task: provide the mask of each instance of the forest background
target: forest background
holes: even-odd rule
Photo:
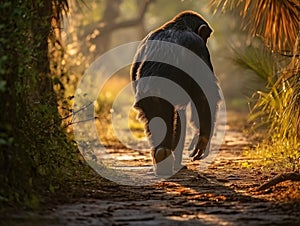
[[[212,62],[224,93],[228,109],[249,114],[249,119],[253,126],[247,131],[257,134],[264,134],[257,143],[245,150],[245,154],[258,160],[254,162],[244,162],[242,167],[259,167],[268,171],[299,172],[300,168],[300,88],[299,57],[299,2],[295,0],[278,1],[274,0],[229,0],[198,1],[194,0],[177,1],[169,0],[129,0],[73,1],[61,0],[11,1],[5,0],[0,6],[1,13],[0,18],[0,93],[1,97],[0,136],[0,201],[2,206],[11,205],[37,208],[45,195],[53,194],[65,188],[66,182],[79,181],[90,176],[89,169],[78,150],[72,134],[73,98],[76,87],[86,69],[98,57],[110,49],[124,43],[140,40],[150,31],[170,19],[179,12],[186,9],[191,9],[203,15],[215,30],[209,41]],[[108,121],[112,102],[117,91],[129,82],[128,67],[112,77],[99,97],[95,111],[103,124],[98,121],[100,136],[102,130],[110,127],[104,122]],[[113,135],[105,138],[107,145],[116,143]],[[133,123],[134,128],[141,133],[142,127]]]

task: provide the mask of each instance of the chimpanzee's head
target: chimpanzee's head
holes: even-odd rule
[[[177,22],[184,22],[186,26],[190,28],[202,38],[205,42],[206,44],[208,37],[209,39],[211,32],[212,34],[212,30],[206,21],[197,13],[193,11],[184,11],[174,17],[172,21],[176,23]]]

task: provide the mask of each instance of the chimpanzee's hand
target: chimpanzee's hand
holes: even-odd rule
[[[190,160],[192,161],[199,160],[203,157],[208,143],[208,139],[202,136],[199,136],[198,141],[196,146],[195,143],[195,139],[198,139],[194,137],[191,143],[189,150],[192,150],[192,153],[188,156],[193,159]]]

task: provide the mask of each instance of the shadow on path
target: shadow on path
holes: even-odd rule
[[[188,163],[188,169],[180,171],[170,179],[151,186],[143,186],[137,187],[120,185],[97,177],[93,182],[85,184],[81,191],[77,186],[75,190],[80,192],[63,204],[44,209],[38,213],[29,212],[0,217],[0,225],[25,226],[79,226],[124,225],[164,225],[168,226],[203,225],[283,225],[300,225],[299,208],[288,204],[282,204],[266,200],[256,195],[254,189],[259,186],[260,178],[251,170],[241,168],[239,162],[243,160],[241,152],[247,144],[247,140],[239,130],[229,128],[224,143],[213,164],[204,172],[198,173],[198,163]]]
[[[138,187],[124,186],[109,182],[104,186],[87,190],[86,196],[76,200],[72,203],[57,206],[56,208],[39,214],[28,213],[8,218],[1,218],[2,222],[6,221],[6,225],[33,225],[53,226],[51,225],[84,226],[117,225],[194,225],[299,225],[300,221],[299,217],[296,212],[291,210],[289,206],[282,205],[256,198],[250,196],[236,191],[232,188],[220,182],[213,173],[198,174],[195,170],[182,170],[172,178],[166,181],[153,186]],[[232,178],[232,181],[223,179],[225,184],[237,179]]]

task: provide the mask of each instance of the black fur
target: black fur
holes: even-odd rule
[[[150,48],[147,42],[149,40],[159,40],[174,43],[185,47],[189,49],[199,56],[208,66],[213,71],[209,53],[206,44],[212,30],[206,21],[198,14],[192,11],[186,11],[176,15],[173,19],[147,35],[141,43],[136,54],[131,70],[131,79],[133,83],[133,90],[137,96],[140,91],[136,89],[140,78],[155,76],[161,77],[169,79],[178,84],[188,93],[196,107],[192,109],[192,121],[196,130],[200,131],[198,144],[196,149],[205,149],[211,136],[211,117],[210,110],[207,99],[202,90],[195,82],[195,81],[184,72],[173,66],[159,62],[147,61],[147,57],[151,54],[155,53],[155,48],[159,48],[159,46]],[[179,144],[179,147],[175,154],[175,162],[180,165],[181,159],[181,154],[183,147],[183,143],[179,143],[180,133],[185,132],[180,130],[181,124],[185,124],[185,117],[180,122],[176,109],[168,102],[157,97],[149,97],[141,100],[137,99],[135,105],[140,112],[139,117],[146,122],[146,126],[145,130],[150,142],[154,149],[162,147],[170,149],[174,151],[175,147]],[[148,122],[154,117],[159,117],[163,119],[167,126],[167,135],[159,145],[155,143],[156,136],[150,132]],[[172,48],[166,53],[166,57],[172,55]],[[200,124],[197,121],[199,118]],[[185,105],[188,103],[181,103]],[[205,25],[200,28],[201,25]]]

